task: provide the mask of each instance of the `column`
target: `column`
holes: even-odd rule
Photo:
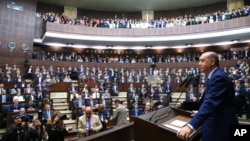
[[[227,0],[227,7],[228,11],[237,10],[239,9],[237,8],[242,8],[244,5],[244,0]]]

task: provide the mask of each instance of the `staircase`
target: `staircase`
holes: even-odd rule
[[[69,109],[69,103],[67,103],[67,97],[68,93],[66,92],[51,92],[50,94],[50,98],[53,99],[53,109],[57,111],[60,111],[62,115],[63,114],[64,114],[68,117],[66,118],[68,119],[64,120],[64,123],[67,129],[75,129],[77,128],[76,126],[76,122],[78,121],[71,119],[72,115],[72,111],[70,110]]]
[[[178,107],[180,106],[182,102],[186,100],[186,96],[185,92],[176,92],[174,93],[173,93],[172,97],[172,101],[169,105],[169,106],[173,106]]]

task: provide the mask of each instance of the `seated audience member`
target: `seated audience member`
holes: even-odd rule
[[[35,111],[37,109],[36,104],[34,104],[33,100],[29,100],[27,104],[25,105],[25,109],[28,111]]]
[[[26,94],[30,94],[34,92],[35,91],[33,87],[31,87],[31,84],[27,84],[26,88],[24,88],[24,93]]]
[[[43,111],[43,118],[49,120],[50,120],[53,114],[53,110],[52,110],[50,105],[48,104],[46,104]]]
[[[88,136],[89,136],[98,132],[102,129],[102,124],[98,116],[91,113],[93,112],[91,107],[86,107],[85,111],[85,115],[79,117],[78,124],[78,132],[77,136],[81,138]]]
[[[105,107],[110,106],[112,106],[112,103],[111,99],[104,98],[103,95],[100,100],[99,104],[103,104]]]
[[[18,91],[21,91],[18,87],[16,83],[13,88],[10,89],[10,94],[17,94]]]
[[[111,88],[111,95],[114,96],[118,96],[119,94],[119,88],[117,84],[118,83],[113,83],[113,86]]]
[[[85,93],[87,91],[88,94],[90,91],[90,89],[87,83],[85,83],[83,89],[82,87],[82,92]]]
[[[85,111],[86,107],[84,106],[82,106],[80,110],[78,112],[76,116],[79,117],[83,115],[85,115]]]
[[[71,85],[68,89],[68,92],[78,91],[78,88],[75,83],[71,83]]]
[[[144,105],[145,107],[146,103],[151,103],[152,100],[151,100],[149,95],[147,95],[145,99],[142,100],[141,105]],[[139,104],[140,106],[140,103]]]
[[[41,84],[37,84],[35,91],[36,92],[41,92],[43,95],[45,91]]]
[[[42,100],[47,97],[45,95],[44,96],[42,92],[38,91],[39,92],[36,92],[35,100]]]
[[[152,111],[152,107],[151,103],[147,102],[145,105],[145,107],[143,113],[144,114],[150,113]]]
[[[18,116],[22,117],[27,120],[29,119],[29,116],[26,112],[25,108],[20,108],[19,113],[14,116]]]
[[[19,110],[20,110],[22,106],[19,104],[19,100],[17,98],[13,100],[13,104],[10,105],[8,109],[8,112],[19,112]]]
[[[90,97],[90,94],[88,90],[85,90],[83,94],[82,93],[82,98],[85,99]]]
[[[136,102],[132,105],[134,106],[131,110],[131,111],[130,115],[134,116],[138,116],[142,115],[142,111],[139,107],[138,109],[138,103]]]
[[[79,94],[77,98],[74,102],[74,108],[78,108],[84,106],[85,106],[85,100],[81,98],[83,97],[80,95]]]
[[[93,99],[93,97],[94,96],[90,95],[89,99],[86,100],[86,104],[84,105],[88,106],[92,107],[92,108],[96,106],[98,104],[98,100],[97,99]]]
[[[37,96],[35,92],[31,93],[30,95],[26,96],[26,100],[37,100]]]
[[[192,102],[196,102],[197,100],[197,95],[191,90],[187,93],[186,97],[186,101]]]
[[[3,103],[10,102],[11,101],[11,97],[10,96],[6,94],[6,90],[4,89],[3,89],[0,95],[0,102]]]
[[[80,107],[81,108],[83,106],[85,106],[85,100],[81,98],[83,97],[80,95],[78,95],[78,99],[75,100],[73,104],[73,109],[71,109],[75,112],[73,113],[79,114],[81,111]]]
[[[76,99],[77,99],[79,94],[75,91],[71,91],[70,94],[70,101],[72,101]]]
[[[24,101],[25,101],[24,97],[22,96],[20,91],[18,91],[16,95],[16,96],[13,97],[13,99],[18,99],[19,102]]]
[[[105,105],[101,104],[99,104],[98,107],[98,115],[100,120],[102,124],[102,128],[101,131],[107,130],[107,124],[110,117],[109,118],[110,115],[107,109],[105,109]]]
[[[110,92],[109,94],[108,90],[104,90],[106,91],[101,95],[105,98],[110,98]]]
[[[71,82],[71,80],[70,75],[66,75],[63,79],[63,82]]]
[[[93,98],[100,98],[100,94],[99,91],[95,91],[95,88],[92,94]]]
[[[147,89],[145,86],[145,84],[142,84],[140,88],[138,90],[139,96],[141,100],[145,99],[148,94]]]
[[[157,102],[157,108],[162,108],[167,106],[168,104],[166,98],[165,100],[163,96],[160,96],[159,100]]]
[[[199,88],[198,89],[198,100],[202,100],[201,99],[205,91],[205,87],[204,84],[200,84]]]

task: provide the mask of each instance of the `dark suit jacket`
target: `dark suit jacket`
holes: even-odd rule
[[[134,116],[135,116],[139,116],[143,114],[143,112],[139,107],[137,110],[137,115],[136,114],[136,109],[134,108],[132,109],[130,114]]]
[[[13,105],[15,104],[11,104],[9,107],[8,112],[13,112],[13,110],[17,110],[17,109],[19,110],[23,107],[19,104],[16,106]]]
[[[6,95],[6,102],[10,102],[11,101],[11,97],[8,95]],[[0,101],[2,104],[2,94],[0,94]]]
[[[48,115],[46,110],[45,111],[44,110],[42,114],[44,115],[42,117],[46,119],[48,119]],[[50,115],[52,118],[53,114],[53,111],[51,109],[50,111]]]
[[[205,141],[228,141],[230,136],[229,135],[229,125],[239,124],[236,115],[236,108],[235,99],[234,86],[227,74],[224,73],[222,69],[217,68],[213,73],[209,79],[207,83],[206,89],[205,91],[203,100],[198,113],[193,117],[189,123],[190,125],[194,127],[194,129],[198,129],[201,125],[202,127],[202,140]]]
[[[88,106],[92,106],[90,104],[90,100],[88,99],[87,98],[86,103],[85,105]],[[97,103],[98,105],[98,101],[94,99],[93,100],[93,105],[94,107]]]
[[[74,103],[74,108],[79,108],[80,107],[79,104],[79,100],[75,100]],[[82,107],[83,106],[85,105],[85,101],[83,100],[81,100]]]
[[[109,120],[109,115],[110,115],[107,109],[102,110],[104,111],[99,111],[98,114],[100,120],[103,126],[101,131],[108,129],[107,128],[107,124],[106,126],[105,120]]]

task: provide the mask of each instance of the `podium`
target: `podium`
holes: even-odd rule
[[[134,122],[134,140],[137,141],[147,141],[158,140],[162,139],[170,141],[181,141],[176,135],[177,131],[188,123],[191,119],[191,113],[178,109],[170,107],[164,107],[166,108],[159,109],[148,114],[133,118]],[[199,129],[195,131],[190,135],[189,141],[196,141],[200,140],[200,129]]]

